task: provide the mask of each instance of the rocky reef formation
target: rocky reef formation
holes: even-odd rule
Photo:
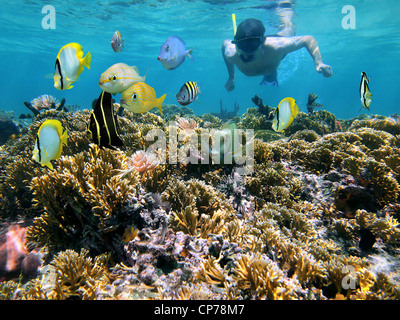
[[[178,106],[164,108],[164,118],[152,113],[136,114],[123,110],[118,120],[124,147],[117,150],[101,149],[90,140],[86,130],[90,112],[86,110],[71,112],[61,111],[54,108],[40,112],[29,127],[22,128],[20,136],[2,145],[0,155],[1,182],[0,189],[0,256],[6,258],[0,261],[0,299],[315,299],[400,299],[399,261],[400,237],[399,221],[400,217],[400,122],[394,118],[363,118],[343,121],[326,111],[315,111],[310,114],[300,114],[284,134],[269,135],[266,139],[254,138],[254,165],[251,173],[240,176],[237,165],[195,164],[190,159],[201,159],[203,155],[192,152],[200,145],[199,135],[205,128],[221,129],[224,121],[212,115],[197,116]],[[54,161],[54,170],[42,167],[31,159],[36,133],[42,122],[49,118],[59,119],[67,131],[69,139],[61,157]],[[237,127],[271,132],[267,116],[255,108],[249,108]],[[154,129],[161,130],[167,139],[175,134],[180,137],[176,145],[167,145],[164,161],[160,161],[160,150],[147,150],[154,141],[145,137]],[[186,161],[172,162],[174,153]],[[170,126],[166,120],[176,120],[176,126]]]
[[[0,111],[0,132],[2,133],[0,137],[0,145],[2,145],[6,143],[9,138],[16,138],[20,131],[19,127],[18,126],[12,119],[13,115],[2,111]]]

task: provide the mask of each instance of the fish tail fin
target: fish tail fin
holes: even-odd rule
[[[65,130],[61,137],[61,143],[67,145],[67,141],[68,137],[67,131]]]
[[[87,68],[90,69],[91,61],[92,57],[90,52],[88,52],[85,57],[81,60],[81,64]]]
[[[292,108],[292,113],[294,119],[299,113],[299,108],[296,102]]]
[[[186,51],[185,55],[193,61],[195,61],[194,57],[192,55],[193,49],[190,49]]]
[[[160,112],[161,116],[163,116],[162,107],[163,101],[165,100],[166,96],[166,94],[164,94],[164,95],[157,99],[158,104],[158,108]]]
[[[42,166],[46,166],[50,169],[53,170],[54,169],[52,163],[49,161],[45,163],[42,163]]]

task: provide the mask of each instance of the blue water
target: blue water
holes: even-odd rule
[[[228,76],[221,54],[221,45],[224,39],[233,38],[231,14],[235,12],[238,25],[245,18],[253,17],[263,21],[269,34],[278,32],[279,23],[273,1],[202,1],[198,0],[120,1],[16,1],[1,1],[0,8],[1,31],[0,36],[0,66],[1,110],[13,110],[16,115],[29,112],[22,103],[43,94],[50,94],[59,99],[66,98],[66,104],[79,105],[83,108],[91,108],[91,101],[101,93],[98,82],[101,73],[114,63],[121,62],[137,66],[143,75],[149,67],[146,82],[155,88],[158,96],[167,93],[166,103],[176,103],[175,96],[184,82],[189,80],[198,81],[203,94],[198,101],[190,105],[196,114],[219,111],[220,100],[225,108],[231,109],[236,101],[240,106],[240,114],[253,105],[250,99],[257,93],[265,103],[275,107],[283,97],[292,96],[297,100],[301,110],[306,112],[307,93],[315,92],[326,109],[340,118],[356,117],[361,106],[358,89],[361,71],[366,71],[371,80],[370,87],[373,97],[370,113],[388,115],[400,112],[398,101],[400,65],[398,60],[400,45],[400,2],[396,0],[354,0],[348,1],[296,0],[294,21],[298,35],[313,35],[319,43],[324,63],[332,65],[334,76],[327,79],[316,72],[313,62],[306,49],[289,54],[282,62],[279,71],[280,88],[260,86],[261,77],[246,77],[236,69],[236,89],[229,93],[223,88]],[[55,59],[60,48],[70,42],[78,42],[83,46],[84,52],[91,51],[92,55],[92,70],[84,70],[79,80],[71,90],[59,91],[53,87],[53,79],[48,75],[54,72]],[[157,59],[161,45],[169,35],[177,35],[185,40],[188,48],[193,48],[194,61],[187,59],[177,70],[167,71]],[[356,29],[342,29],[342,6],[352,4],[356,10]],[[42,29],[42,6],[50,4],[56,9],[56,29]],[[125,51],[115,54],[110,45],[110,40],[115,30],[119,30],[125,40]]]

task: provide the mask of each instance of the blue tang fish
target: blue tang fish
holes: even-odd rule
[[[184,41],[180,37],[176,36],[171,36],[167,38],[167,39],[161,47],[160,53],[158,59],[163,65],[166,69],[171,70],[175,69],[179,66],[184,62],[186,56],[193,60],[192,53],[193,49],[186,50],[186,45]]]

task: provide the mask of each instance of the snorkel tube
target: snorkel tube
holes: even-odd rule
[[[233,28],[234,32],[234,37],[236,34],[237,29],[236,22],[236,17],[234,13],[232,15]]]

